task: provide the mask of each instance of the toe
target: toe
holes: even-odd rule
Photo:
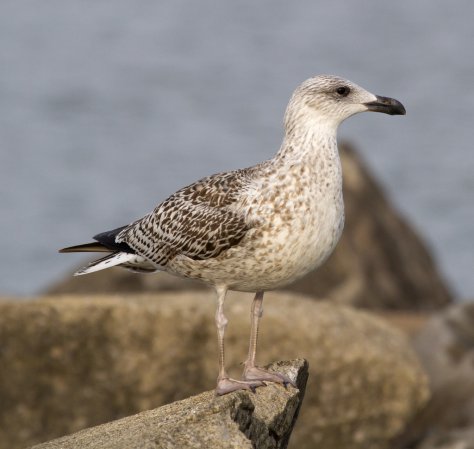
[[[217,395],[223,395],[234,391],[243,390],[250,390],[254,392],[256,388],[261,386],[265,386],[264,382],[257,380],[248,380],[240,381],[229,378],[224,378],[218,380],[217,386],[215,391]]]
[[[258,381],[279,383],[284,385],[285,387],[289,384],[296,388],[296,384],[289,377],[284,374],[270,371],[255,366],[253,367],[245,368],[243,376],[243,379],[247,381]]]

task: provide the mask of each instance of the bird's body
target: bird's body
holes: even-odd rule
[[[306,81],[294,92],[285,116],[285,136],[281,147],[274,158],[252,167],[214,175],[202,179],[178,191],[156,207],[151,213],[127,226],[95,236],[97,243],[68,248],[64,251],[91,250],[105,250],[113,253],[77,272],[83,274],[118,265],[137,271],[165,271],[180,276],[200,280],[215,287],[218,294],[219,304],[216,316],[221,354],[218,392],[222,394],[232,390],[260,385],[262,380],[285,382],[289,380],[269,374],[254,366],[257,329],[264,291],[288,285],[321,265],[332,252],[341,235],[344,221],[341,166],[337,149],[336,134],[339,123],[350,115],[370,109],[393,114],[404,114],[403,106],[394,100],[376,96],[339,77],[319,76]],[[223,313],[223,301],[227,290],[257,292],[252,313],[253,318],[251,343],[243,382],[231,380],[225,373],[223,355],[223,335],[227,321]],[[353,97],[350,102],[346,101],[350,92]]]
[[[321,164],[332,165],[336,175],[331,183],[317,175],[315,167],[305,161],[294,162],[288,167],[272,160],[250,168],[208,177],[180,191],[166,201],[171,208],[189,207],[196,204],[197,192],[203,192],[198,201],[203,201],[207,208],[213,198],[221,197],[222,207],[241,219],[233,229],[224,229],[235,225],[233,220],[219,222],[221,231],[238,242],[214,256],[199,258],[179,253],[165,262],[161,261],[163,269],[177,275],[200,280],[213,285],[226,285],[228,289],[252,292],[277,288],[292,282],[318,266],[329,255],[339,238],[343,223],[342,184],[339,161],[335,158],[324,157]],[[134,232],[136,226],[119,234],[119,238],[135,249],[143,251]],[[157,217],[162,217],[160,206],[143,221],[152,229]],[[186,217],[196,228],[196,238],[201,228],[193,219],[192,215]],[[177,229],[181,224],[177,218],[172,221]],[[202,219],[207,220],[204,211]]]

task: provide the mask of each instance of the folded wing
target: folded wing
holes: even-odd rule
[[[119,232],[115,240],[117,244],[125,244],[132,248],[136,253],[157,265],[163,267],[175,256],[181,254],[196,260],[201,260],[216,257],[223,251],[239,243],[250,228],[243,214],[234,206],[239,196],[239,189],[245,188],[247,178],[241,170],[224,175],[216,175],[206,178],[180,190],[163,202],[151,213]]]

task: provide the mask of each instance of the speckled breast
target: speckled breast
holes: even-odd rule
[[[332,252],[342,232],[344,217],[341,180],[335,177],[330,181],[321,182],[306,166],[296,166],[282,175],[276,174],[261,186],[257,195],[248,197],[242,206],[250,221],[255,223],[254,227],[249,231],[240,244],[222,253],[214,259],[196,261],[186,258],[178,257],[173,262],[171,268],[174,273],[198,279],[211,284],[222,284],[233,290],[250,291],[275,289],[289,284],[321,265]]]

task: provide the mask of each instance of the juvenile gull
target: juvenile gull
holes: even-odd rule
[[[241,389],[253,389],[267,382],[292,383],[286,376],[257,367],[255,363],[259,321],[261,317],[264,291],[290,284],[321,265],[332,252],[341,235],[344,221],[341,166],[336,141],[337,128],[342,121],[358,112],[373,111],[396,115],[405,115],[405,108],[397,100],[372,94],[353,83],[337,76],[319,75],[305,81],[293,92],[284,117],[285,133],[281,148],[273,158],[252,167],[209,176],[177,191],[147,215],[131,224],[94,236],[96,242],[62,249],[61,252],[109,252],[106,256],[79,270],[76,275],[86,274],[114,266],[120,266],[136,272],[164,271],[179,276],[200,280],[215,287],[217,295],[216,321],[219,353],[219,370],[216,392],[222,394]],[[242,380],[231,379],[227,374],[224,361],[224,336],[227,320],[224,314],[224,300],[228,290],[256,292],[252,305],[250,343]]]

